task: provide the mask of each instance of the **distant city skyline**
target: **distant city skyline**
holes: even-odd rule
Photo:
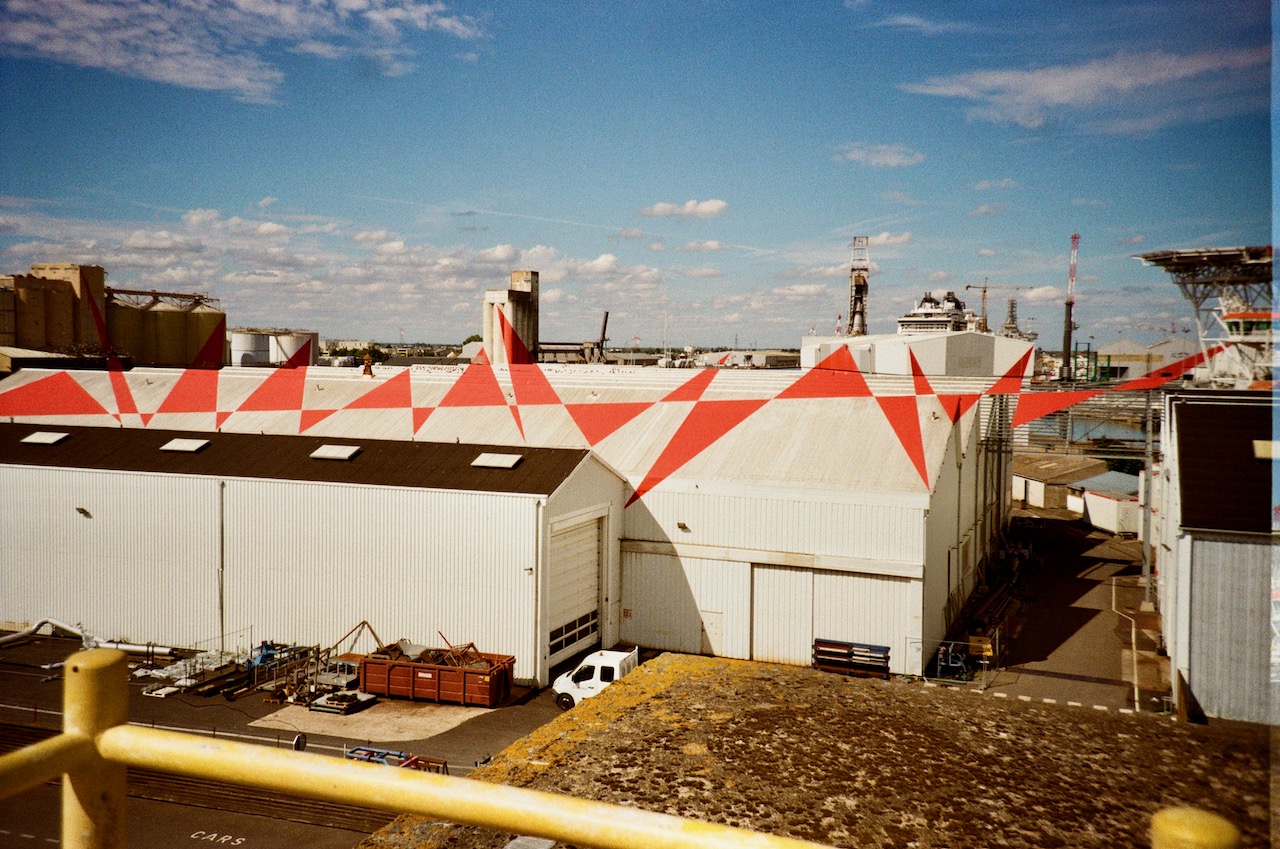
[[[850,240],[870,236],[869,333],[887,333],[927,290],[952,289],[976,312],[987,282],[989,324],[999,327],[1015,295],[1020,323],[1049,351],[1060,348],[1071,234],[1080,233],[1075,339],[1102,346],[1122,337],[1150,344],[1193,322],[1192,310],[1164,271],[1131,258],[1149,250],[1271,244],[1270,6],[1262,2],[934,3],[868,0],[786,3],[501,4],[476,0],[281,0],[200,7],[163,0],[10,0],[0,5],[0,258],[0,273],[23,273],[33,261],[102,264],[110,286],[206,293],[219,299],[231,325],[303,327],[330,338],[456,342],[480,331],[483,290],[504,287],[516,268],[540,272],[542,336],[557,341],[595,338],[607,309],[612,347],[679,345],[796,348],[811,328],[825,335],[847,320]]]

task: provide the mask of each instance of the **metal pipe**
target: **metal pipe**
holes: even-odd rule
[[[6,798],[24,792],[83,766],[88,759],[97,757],[91,739],[81,736],[61,734],[55,737],[40,741],[0,757],[0,798]]]
[[[695,847],[702,849],[816,849],[820,844],[673,816],[532,790],[448,776],[391,769],[379,764],[358,763],[315,754],[272,749],[228,740],[197,739],[178,733],[128,725],[108,729],[99,738],[98,751],[111,762],[193,777],[220,780],[320,800],[365,806],[387,811],[407,813],[603,849],[677,849]]]
[[[1175,807],[1161,810],[1154,815],[1151,824],[1151,849],[1237,849],[1241,842],[1241,834],[1235,825],[1221,816],[1199,809],[1187,807]]]
[[[93,751],[78,767],[67,772],[62,786],[62,845],[68,849],[125,849],[126,770],[124,761],[112,762]],[[128,671],[126,654],[110,649],[94,649],[77,653],[68,659],[64,671],[64,733],[74,738],[91,740],[115,726],[124,727],[128,717]]]

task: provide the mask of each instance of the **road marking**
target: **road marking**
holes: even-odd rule
[[[1133,703],[1135,712],[1140,708],[1138,652],[1136,642],[1137,629],[1136,620],[1126,614],[1120,612],[1117,606],[1116,586],[1117,586],[1116,575],[1110,579],[1112,592],[1112,611],[1130,622],[1131,638]]]
[[[1043,698],[1042,701],[1046,704],[1056,704],[1058,703],[1056,699],[1048,698]]]
[[[1019,700],[1029,702],[1032,700],[1032,697],[1028,695],[1019,695],[1018,698]]]
[[[993,692],[993,696],[1000,698],[1007,698],[1008,694],[1004,692],[995,691],[997,692]]]
[[[1081,707],[1083,703],[1076,701],[1069,701],[1066,703],[1070,706]]]
[[[1109,707],[1104,705],[1098,705],[1093,705],[1093,709],[1101,711],[1109,711]]]

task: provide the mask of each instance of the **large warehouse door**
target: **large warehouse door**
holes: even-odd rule
[[[599,610],[601,550],[600,539],[600,519],[593,520],[553,533],[550,543],[549,617],[549,664],[553,665],[569,657],[582,648],[590,645],[599,639]]]
[[[813,573],[808,569],[753,564],[752,615],[752,660],[809,666],[812,658],[813,622]]]

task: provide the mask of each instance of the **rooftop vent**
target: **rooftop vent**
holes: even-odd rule
[[[30,444],[47,445],[55,445],[68,438],[70,434],[65,432],[36,431],[23,438],[21,442]]]
[[[175,438],[161,446],[160,451],[183,453],[197,453],[203,449],[209,444],[209,440],[205,439],[189,438]]]
[[[513,469],[521,462],[524,457],[520,454],[492,453],[481,453],[471,463],[472,467],[502,469]]]
[[[361,446],[350,445],[324,444],[310,454],[311,459],[350,461],[362,451]]]

